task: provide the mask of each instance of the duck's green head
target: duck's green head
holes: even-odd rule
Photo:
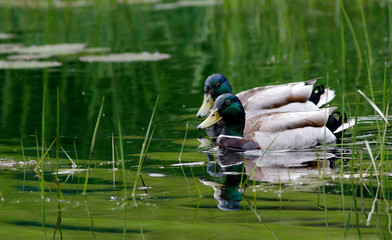
[[[227,93],[232,93],[232,89],[230,84],[225,77],[221,74],[213,74],[208,77],[205,81],[204,90],[204,96],[203,103],[198,112],[197,115],[199,118],[205,116],[214,104],[214,101],[221,95]]]
[[[198,129],[208,128],[223,119],[224,125],[222,133],[223,135],[238,136],[243,136],[243,132],[245,124],[245,112],[243,106],[238,97],[232,94],[227,93],[222,95],[217,98],[211,111],[209,116],[198,126]]]

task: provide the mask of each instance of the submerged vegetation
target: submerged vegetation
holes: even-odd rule
[[[17,1],[0,2],[0,81],[2,85],[0,111],[1,142],[0,235],[12,239],[67,239],[132,238],[188,239],[217,238],[316,239],[390,239],[392,234],[391,201],[391,126],[392,72],[391,67],[392,45],[392,3],[387,1],[348,0],[322,1],[263,1],[259,0],[243,1],[88,1]],[[225,73],[236,92],[254,87],[323,77],[320,82],[337,91],[333,105],[358,123],[336,143],[299,151],[226,153],[205,145],[204,133],[195,128],[200,122],[195,115],[202,100],[204,78],[215,72]]]

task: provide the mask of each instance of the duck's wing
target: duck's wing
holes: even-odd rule
[[[277,108],[288,104],[294,102],[307,102],[312,93],[313,86],[317,79],[304,82],[300,82],[278,85],[254,88],[249,90],[238,93],[237,96],[241,101],[243,105],[246,110],[255,110]]]
[[[328,120],[329,116],[337,107],[332,107],[314,111],[290,112],[284,112],[270,113],[257,115],[246,120],[245,128],[244,133],[245,138],[252,138],[255,132],[267,132],[274,133],[281,132],[287,130],[308,127],[323,127]]]
[[[314,147],[320,144],[329,143],[336,141],[336,136],[326,127],[318,127],[306,126],[308,127],[290,129],[279,132],[255,132],[252,138],[254,142],[258,143],[261,149],[277,150],[288,149],[305,149],[309,148]]]
[[[283,112],[302,111],[312,111],[319,110],[319,107],[314,104],[314,103],[310,101],[305,101],[307,102],[293,102],[278,108],[262,109],[247,109],[246,112],[246,117],[249,118],[261,114],[277,112]]]

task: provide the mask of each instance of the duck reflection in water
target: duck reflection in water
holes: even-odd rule
[[[258,151],[257,154],[251,153],[216,152],[215,155],[209,152],[207,155],[208,160],[207,171],[210,177],[202,178],[200,180],[203,184],[214,188],[214,197],[218,202],[218,208],[227,211],[233,211],[241,209],[240,203],[243,199],[245,188],[241,188],[242,184],[248,176],[250,180],[259,182],[278,183],[290,183],[303,181],[306,177],[318,175],[321,168],[323,168],[325,160],[326,171],[329,171],[335,160],[335,155],[331,153],[320,151],[321,152],[314,151],[272,151],[262,152]]]

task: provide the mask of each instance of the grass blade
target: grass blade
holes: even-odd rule
[[[132,196],[135,196],[136,188],[140,173],[143,165],[143,161],[145,153],[146,145],[149,138],[152,123],[155,113],[159,99],[159,95],[158,95],[156,100],[154,108],[151,116],[150,119],[146,134],[142,146],[139,158],[138,168],[137,172],[137,176],[136,176],[133,189]]]
[[[374,109],[384,120],[387,124],[388,126],[389,124],[389,123],[387,119],[380,109],[379,109],[375,103],[364,94],[361,90],[357,90],[359,94],[363,96]]]
[[[178,160],[180,164],[181,169],[183,174],[188,187],[188,193],[190,197],[190,186],[184,170],[183,165],[181,159],[187,135],[188,129],[188,122],[186,125],[186,128],[184,137],[180,152],[180,154]],[[193,177],[194,179],[194,177],[192,169],[191,169]],[[196,187],[198,188],[198,186],[196,183]],[[199,197],[200,195],[200,191],[198,191],[199,193]]]
[[[112,132],[112,160],[113,176],[113,189],[115,189],[116,177],[115,170],[116,172],[115,165],[115,148],[114,139],[114,135]]]
[[[118,119],[119,131],[120,150],[120,154],[122,167],[123,187],[124,185],[124,201],[128,200],[127,199],[127,190],[126,181],[125,164],[124,151],[123,147],[123,143],[122,132],[120,119]]]
[[[83,190],[83,193],[85,196],[87,189],[88,182],[90,167],[93,155],[93,151],[96,139],[96,137],[100,121],[102,114],[104,103],[105,97],[103,97],[102,100],[101,106],[99,112],[92,139],[89,156],[89,161],[88,168],[86,174],[85,182]]]

